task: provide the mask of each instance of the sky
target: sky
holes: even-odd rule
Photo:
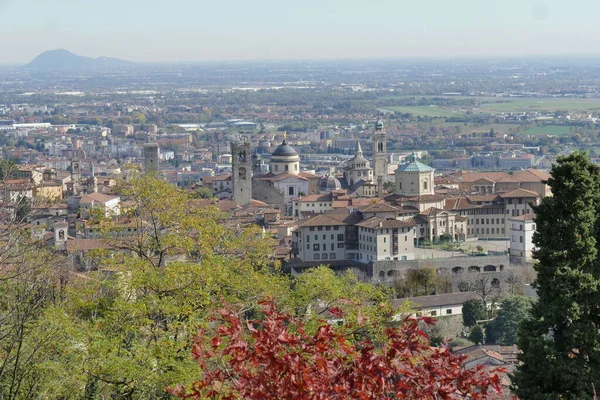
[[[108,56],[143,62],[161,62],[225,60],[376,58],[483,56],[508,56],[598,54],[600,39],[600,1],[592,0],[288,0],[0,0],[0,64],[27,63],[43,51],[61,48],[86,56]]]

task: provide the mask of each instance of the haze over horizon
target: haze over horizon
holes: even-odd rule
[[[146,0],[87,2],[64,0],[45,2],[30,0],[0,0],[0,62],[4,64],[25,64],[44,51],[63,48],[80,55],[93,57],[106,56],[141,62],[170,62],[226,60],[377,58],[480,56],[509,56],[599,54],[594,46],[600,39],[600,30],[595,19],[600,9],[600,3],[578,0],[565,3],[559,0],[486,2],[471,0],[416,2],[407,3],[390,0],[375,0],[368,3],[357,0],[309,0],[290,4],[273,0],[218,2],[207,4],[185,0],[164,1]]]

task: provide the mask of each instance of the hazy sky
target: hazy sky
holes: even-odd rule
[[[45,50],[63,48],[87,56],[111,56],[137,61],[192,61],[196,60],[409,57],[419,56],[440,57],[465,55],[594,54],[599,53],[600,33],[600,1],[592,0],[282,0],[0,0],[0,63],[26,63]]]

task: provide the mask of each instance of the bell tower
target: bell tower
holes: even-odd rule
[[[378,182],[381,176],[381,181],[384,182],[386,177],[388,174],[387,145],[387,135],[384,129],[383,122],[379,118],[375,125],[375,130],[372,141],[373,147],[373,170],[374,180]],[[383,195],[382,190],[380,190],[378,185],[378,198]]]
[[[253,164],[251,154],[251,147],[249,142],[231,142],[232,164],[232,174],[233,200],[243,206],[250,204],[252,197],[252,178]]]

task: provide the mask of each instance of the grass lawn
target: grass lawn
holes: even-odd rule
[[[463,114],[457,111],[453,111],[435,106],[390,106],[380,108],[380,110],[388,110],[401,113],[409,113],[414,116],[431,117],[450,117]]]
[[[492,98],[482,98],[480,107],[482,111],[493,112],[513,112],[536,111],[547,111],[551,112],[559,110],[572,111],[585,111],[600,110],[600,99],[564,98],[508,98],[504,99]]]
[[[549,125],[547,126],[531,128],[525,131],[519,133],[519,135],[566,135],[570,134],[570,126],[563,126]]]

